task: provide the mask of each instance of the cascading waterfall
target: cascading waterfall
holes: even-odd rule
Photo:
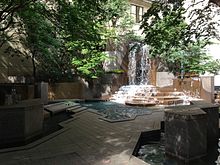
[[[159,95],[157,94],[161,92],[157,90],[157,87],[150,85],[150,81],[149,77],[151,68],[150,66],[149,53],[149,46],[146,45],[142,46],[142,45],[138,43],[134,43],[130,45],[130,53],[128,57],[129,58],[128,65],[128,81],[129,79],[128,85],[122,86],[119,89],[111,98],[112,101],[129,105],[139,105],[150,106],[159,104],[160,105],[174,105],[184,103],[189,103],[188,98],[187,96],[183,94],[178,92],[176,93],[169,93],[166,95]],[[181,100],[187,100],[185,101],[181,102],[183,101]],[[158,95],[159,97],[156,96]]]
[[[131,99],[137,95],[145,97],[150,97],[150,95],[154,92],[155,94],[155,88],[150,85],[147,84],[151,83],[149,81],[149,73],[150,69],[149,58],[149,47],[146,45],[143,46],[139,43],[132,43],[134,44],[130,44],[130,50],[131,50],[128,57],[129,58],[128,69],[128,81],[129,79],[128,85],[120,87],[119,91],[114,95],[112,96],[112,100],[116,102],[123,103],[127,100]]]
[[[149,84],[149,72],[150,68],[149,59],[149,47],[146,45],[143,46],[139,43],[134,43],[130,45],[131,50],[132,49],[129,54],[128,74],[129,85],[145,85]]]
[[[135,48],[131,51],[130,52],[128,56],[129,60],[128,67],[128,75],[129,85],[135,85],[136,81],[136,54],[137,48]],[[131,45],[130,46],[131,48]]]
[[[141,64],[140,69],[141,69],[140,84],[149,84],[149,73],[150,69],[149,58],[149,47],[146,45],[145,44],[142,48],[142,53]]]

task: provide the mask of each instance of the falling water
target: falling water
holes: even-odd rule
[[[128,74],[129,85],[145,85],[149,84],[149,72],[150,68],[149,59],[149,49],[147,45],[141,46],[141,44],[134,43],[136,44],[131,44],[130,47],[132,49],[129,54]]]
[[[128,68],[128,75],[129,85],[135,85],[136,81],[136,57],[137,47],[136,47],[131,51],[130,52],[128,58],[129,59]],[[132,44],[132,46],[130,44],[130,47],[135,46]]]
[[[128,81],[129,79],[128,85],[120,87],[119,91],[111,97],[116,102],[121,103],[125,103],[125,101],[131,99],[137,95],[144,97],[150,97],[151,94],[156,92],[154,87],[151,85],[147,85],[150,83],[149,80],[149,73],[150,69],[149,58],[149,47],[146,45],[143,46],[139,43],[134,43],[130,45],[130,50],[131,50],[128,57],[129,58],[128,69]]]
[[[140,84],[149,84],[149,73],[150,69],[149,58],[149,49],[147,45],[144,45],[142,48],[142,53],[141,64],[140,68],[141,72],[140,80]]]

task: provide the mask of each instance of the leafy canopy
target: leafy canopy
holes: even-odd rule
[[[185,0],[178,0],[176,1],[171,1],[165,2],[161,1],[153,2],[151,8],[144,14],[143,21],[141,27],[145,35],[145,41],[150,47],[150,54],[153,59],[155,59],[163,64],[168,67],[169,71],[174,72],[182,72],[182,68],[187,68],[187,72],[192,72],[203,73],[206,71],[210,71],[213,69],[202,66],[211,66],[211,65],[207,63],[204,65],[204,61],[208,61],[213,64],[217,64],[218,62],[214,63],[207,59],[211,59],[202,50],[209,42],[210,38],[216,37],[216,28],[215,23],[210,19],[213,15],[211,11],[211,6],[208,5],[201,9],[195,9],[190,11],[189,17],[187,17],[188,11],[191,7],[195,7],[196,4],[193,4],[187,8],[184,8]],[[186,22],[187,19],[190,19],[190,21]]]

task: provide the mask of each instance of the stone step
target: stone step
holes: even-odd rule
[[[52,115],[58,113],[65,111],[66,111],[66,109],[73,107],[79,104],[75,103],[70,102],[72,103],[60,102],[62,103],[57,103],[44,106],[44,109],[52,114]]]
[[[180,98],[176,96],[155,96],[156,99],[159,100],[165,101],[166,100],[179,100]]]
[[[79,105],[75,105],[75,106],[67,108],[66,111],[71,111],[75,109],[77,109],[83,107]]]
[[[168,100],[161,100],[160,99],[159,104],[166,105],[180,104],[184,103],[183,102],[183,100],[182,99],[178,99],[172,100],[174,99],[170,99]]]
[[[69,112],[74,113],[78,113],[88,109],[87,107],[75,106],[77,107],[72,107],[67,109],[66,111]]]
[[[157,94],[155,95],[160,96],[182,96],[185,94],[182,92],[159,92],[161,91],[157,92]]]

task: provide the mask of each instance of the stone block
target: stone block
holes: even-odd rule
[[[173,84],[174,75],[172,73],[166,72],[157,72],[157,73],[156,77],[157,75],[156,81],[157,79],[156,84],[157,85],[155,86],[160,87],[172,86]]]
[[[0,130],[1,134],[0,139],[0,146],[14,145],[15,144],[24,143],[33,138],[40,135],[42,133],[43,123],[43,105],[40,100],[41,99],[34,99],[32,100],[26,100],[18,103],[18,104],[7,106],[1,106],[0,109]]]
[[[218,141],[219,135],[219,105],[215,105],[211,103],[209,103],[203,100],[199,100],[201,101],[191,101],[191,104],[195,106],[200,108],[201,109],[206,112],[207,116],[207,138],[208,146],[210,146],[212,144],[216,144],[216,146]]]
[[[167,110],[165,113],[165,153],[176,157],[185,161],[189,161],[203,156],[206,155],[207,151],[207,128],[206,124],[207,120],[206,113],[199,108],[193,107],[188,106],[188,107],[184,106],[183,105],[182,110],[180,106],[178,109],[174,110]]]
[[[200,95],[201,99],[203,99],[210,103],[213,103],[214,101],[214,76],[201,76],[201,86]]]
[[[39,96],[44,104],[48,104],[48,83],[42,82],[38,84],[38,90]]]

